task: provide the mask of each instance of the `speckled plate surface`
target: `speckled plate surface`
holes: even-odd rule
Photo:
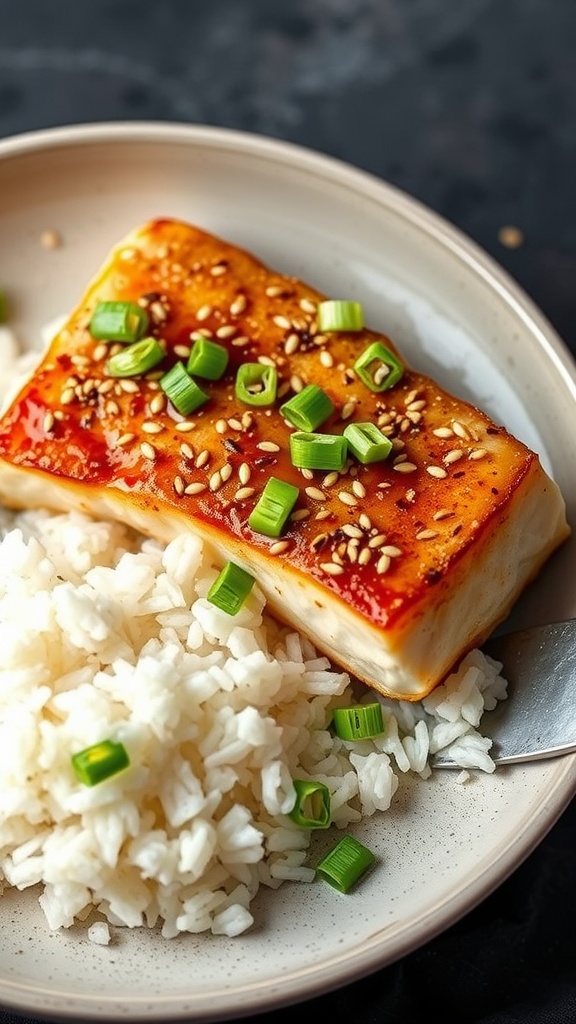
[[[33,339],[42,324],[71,307],[113,243],[139,222],[161,215],[185,217],[249,249],[282,270],[307,279],[325,292],[362,300],[368,324],[393,336],[410,361],[464,397],[474,400],[536,450],[564,490],[571,522],[576,520],[576,448],[562,441],[576,432],[576,375],[570,358],[541,314],[492,261],[434,214],[384,183],[342,164],[286,144],[226,130],[166,125],[114,123],[41,132],[0,142],[0,282],[11,294],[15,328],[23,339]],[[50,934],[33,892],[6,892],[0,899],[0,1004],[17,1010],[76,1020],[219,1020],[256,1013],[313,996],[356,979],[404,955],[450,925],[498,886],[542,839],[576,791],[576,756],[505,769],[460,786],[451,773],[437,773],[428,781],[403,779],[392,810],[355,830],[377,855],[379,864],[352,896],[344,897],[321,883],[262,892],[255,903],[256,923],[252,931],[235,939],[200,935],[164,941],[158,933],[116,929],[109,947],[89,945],[84,928]],[[576,541],[570,541],[513,612],[513,626],[576,615]],[[39,236],[48,229],[58,230],[63,243],[56,249],[43,248]]]

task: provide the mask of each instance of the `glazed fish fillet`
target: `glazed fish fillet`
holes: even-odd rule
[[[390,339],[368,329],[320,332],[316,307],[325,298],[305,283],[267,268],[256,257],[187,223],[160,218],[133,231],[112,252],[70,318],[0,420],[0,498],[7,506],[81,510],[95,517],[113,517],[166,542],[186,529],[202,535],[212,546],[216,563],[235,562],[255,575],[277,617],[308,635],[332,660],[381,693],[395,698],[420,699],[438,683],[465,651],[483,642],[569,531],[562,496],[533,453],[480,410],[450,394],[404,363]],[[332,402],[332,412],[317,430],[339,436],[349,424],[375,424],[393,446],[385,459],[365,464],[349,454],[341,470],[298,469],[290,459],[291,424],[280,407],[309,384],[319,385]],[[88,329],[97,303],[131,300],[147,312],[148,334],[163,343],[162,364],[136,375],[110,376],[107,359],[121,347],[94,339]],[[207,397],[199,408],[186,416],[176,410],[159,381],[176,362],[186,366],[193,339],[199,334],[225,348],[229,361],[221,379],[197,381]],[[282,530],[273,537],[261,532],[248,522],[270,477],[297,487],[297,496]],[[387,390],[373,390],[353,368],[358,356],[375,342],[381,342],[403,362],[403,376]],[[274,404],[258,406],[237,398],[234,378],[244,362],[276,367],[278,391]]]

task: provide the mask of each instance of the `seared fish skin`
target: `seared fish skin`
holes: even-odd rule
[[[0,420],[0,498],[9,507],[77,508],[96,517],[114,517],[166,542],[184,529],[200,533],[212,545],[217,561],[234,560],[255,574],[277,616],[309,636],[331,659],[386,696],[417,700],[437,685],[461,655],[485,639],[554,550],[569,534],[562,497],[533,452],[475,407],[447,393],[433,381],[408,366],[394,388],[377,393],[365,386],[351,367],[370,342],[381,341],[395,353],[391,340],[373,331],[319,334],[315,307],[324,297],[305,283],[266,268],[256,257],[187,223],[159,218],[133,231],[113,251],[41,361]],[[133,300],[148,309],[152,333],[166,345],[161,374],[185,357],[198,330],[229,349],[229,365],[221,380],[200,382],[210,399],[187,419],[176,412],[159,386],[157,369],[137,378],[111,378],[104,369],[111,347],[93,339],[87,329],[95,306],[101,300]],[[387,460],[364,466],[350,458],[342,472],[300,471],[290,463],[289,426],[278,407],[305,384],[318,383],[331,398],[335,411],[319,430],[341,434],[349,422],[374,422],[394,441]],[[247,521],[270,475],[298,486],[299,496],[282,536],[270,538],[252,530]],[[279,374],[279,397],[272,407],[247,406],[235,397],[234,380],[240,363],[273,362]]]

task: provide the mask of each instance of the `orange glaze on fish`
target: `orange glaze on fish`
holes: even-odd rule
[[[190,225],[170,220],[156,220],[137,230],[118,246],[0,423],[0,495],[9,506],[45,505],[116,516],[163,540],[186,528],[198,531],[213,544],[218,559],[233,558],[255,573],[277,614],[306,633],[335,660],[382,693],[416,699],[431,690],[465,650],[484,640],[568,531],[561,496],[533,453],[474,406],[446,393],[430,379],[407,367],[398,385],[377,394],[364,385],[351,367],[367,346],[377,339],[396,352],[391,340],[373,331],[319,334],[315,309],[323,297],[309,285],[269,270],[252,255]],[[331,398],[336,412],[317,429],[338,434],[351,422],[373,421],[394,443],[388,460],[365,466],[350,457],[342,473],[298,470],[289,461],[290,426],[278,411],[281,404],[308,382],[319,384]],[[106,375],[105,362],[114,347],[92,339],[87,328],[96,303],[109,299],[137,301],[149,311],[152,334],[166,343],[163,363],[145,376],[119,380]],[[218,381],[198,381],[210,399],[186,420],[174,410],[157,381],[179,358],[185,365],[193,334],[199,330],[229,351],[227,373]],[[247,520],[270,475],[297,485],[300,496],[281,538],[269,538],[250,530]],[[234,396],[234,379],[240,363],[271,360],[279,372],[279,396],[273,407],[246,406]],[[517,536],[531,514],[530,539]]]

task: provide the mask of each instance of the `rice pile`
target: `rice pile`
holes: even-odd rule
[[[187,534],[165,546],[142,537],[117,523],[95,522],[78,513],[63,515],[35,511],[4,517],[0,547],[0,888],[40,886],[39,899],[50,929],[66,928],[98,911],[88,934],[96,942],[108,942],[108,925],[159,927],[166,938],[188,931],[237,936],[252,925],[251,902],[261,886],[275,889],[286,880],[309,884],[314,878],[311,832],[296,826],[288,816],[294,802],[293,779],[318,779],[330,789],[332,822],[338,831],[389,808],[403,773],[414,772],[427,779],[429,754],[444,748],[463,766],[493,771],[488,742],[477,730],[483,713],[506,695],[498,664],[473,651],[452,676],[421,703],[383,702],[386,729],[378,739],[351,744],[338,739],[329,728],[333,709],[359,700],[348,675],[334,668],[307,640],[269,618],[257,584],[239,614],[232,618],[205,600],[219,569],[199,540]],[[71,755],[109,737],[123,743],[130,757],[129,769],[92,788],[79,783],[71,767]],[[3,330],[0,345],[5,360],[13,339]]]

